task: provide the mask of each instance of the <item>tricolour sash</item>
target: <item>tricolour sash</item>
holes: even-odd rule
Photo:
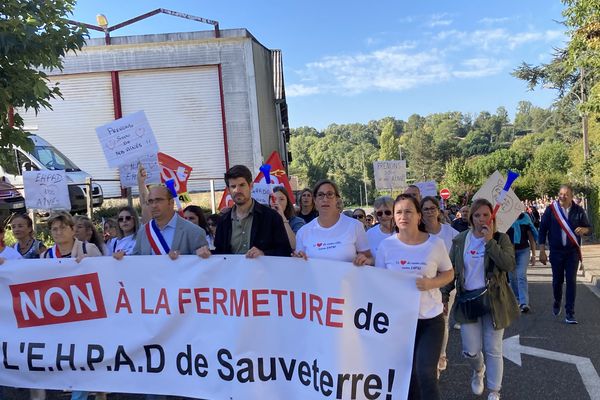
[[[581,248],[576,235],[571,228],[568,222],[567,216],[565,216],[564,212],[557,200],[552,203],[551,209],[554,216],[562,230],[565,232],[567,237],[572,244],[576,247],[579,254],[580,261],[582,259]]]
[[[169,245],[167,244],[154,219],[152,219],[145,227],[146,234],[151,247],[156,255],[167,255],[170,251]]]
[[[61,258],[62,256],[58,247],[56,246],[58,245],[55,245],[48,249],[48,250],[47,254],[48,258]]]

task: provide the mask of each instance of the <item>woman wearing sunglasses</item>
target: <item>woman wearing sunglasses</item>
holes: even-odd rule
[[[117,233],[118,235],[116,239],[110,244],[109,249],[110,254],[123,253],[126,255],[131,255],[136,241],[136,237],[139,227],[139,220],[138,215],[134,208],[127,206],[120,209],[119,210],[117,221],[118,222]]]
[[[377,249],[380,243],[394,233],[394,224],[392,215],[393,203],[393,199],[388,196],[382,196],[375,199],[373,206],[378,224],[367,231],[367,236],[372,255],[377,255]]]

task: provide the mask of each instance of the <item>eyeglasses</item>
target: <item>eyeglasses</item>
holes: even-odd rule
[[[128,216],[118,217],[118,222],[131,221],[133,217],[129,215]]]
[[[157,204],[163,201],[164,201],[168,200],[164,198],[155,198],[153,199],[148,199],[147,202],[150,205]]]
[[[432,212],[438,210],[438,208],[436,207],[427,207],[422,209],[423,212]]]
[[[337,196],[336,195],[335,192],[328,192],[326,193],[322,192],[318,192],[316,197],[319,199],[327,198],[328,199],[332,199]]]
[[[363,215],[353,215],[352,217],[355,219],[361,219],[361,220],[365,218],[365,216]]]
[[[384,210],[386,211],[377,211],[376,213],[377,217],[381,217],[385,214],[386,216],[390,216],[392,215],[392,211],[388,210]]]

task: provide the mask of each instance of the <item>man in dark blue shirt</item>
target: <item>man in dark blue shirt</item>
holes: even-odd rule
[[[581,236],[590,233],[590,225],[584,210],[573,202],[573,189],[568,185],[561,185],[558,195],[558,200],[547,207],[541,219],[539,234],[540,249],[539,260],[544,265],[548,262],[545,250],[546,238],[550,249],[550,261],[553,275],[552,282],[554,299],[553,312],[556,317],[560,314],[563,283],[566,277],[565,311],[566,315],[565,322],[569,324],[577,324],[575,317],[574,307],[576,291],[576,274],[581,255],[580,247],[581,243]]]

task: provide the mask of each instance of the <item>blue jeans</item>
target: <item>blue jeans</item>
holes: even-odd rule
[[[577,250],[564,250],[550,249],[549,259],[552,269],[552,281],[554,300],[556,303],[561,304],[563,284],[566,276],[565,313],[569,314],[574,314],[574,306],[576,294],[576,276],[579,263],[579,256]]]
[[[496,391],[500,391],[502,382],[503,372],[503,363],[502,346],[504,330],[495,330],[493,326],[491,314],[487,314],[482,317],[478,318],[477,322],[461,324],[461,330],[462,348],[463,354],[474,371],[480,371],[483,367],[484,361],[486,369],[487,386],[489,390]]]
[[[519,250],[515,250],[516,267],[515,270],[509,273],[510,285],[520,305],[528,305],[529,303],[527,274],[527,270],[530,258],[530,248],[529,247]]]
[[[71,400],[87,400],[90,392],[84,391],[73,391],[71,396]]]

